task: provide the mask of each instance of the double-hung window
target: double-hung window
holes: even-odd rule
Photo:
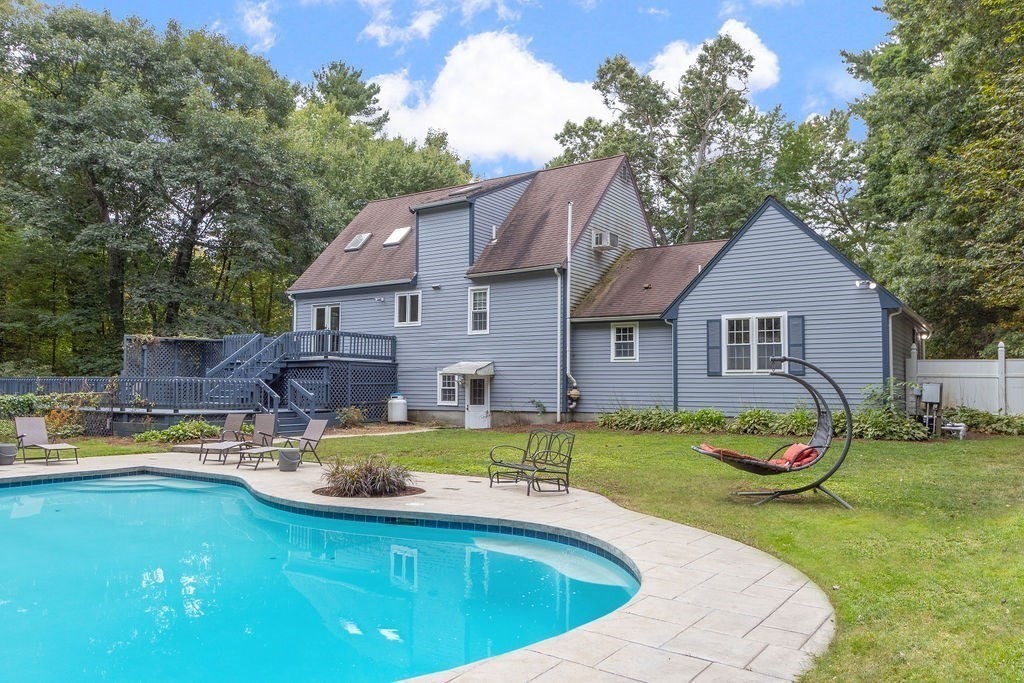
[[[456,374],[448,374],[438,373],[438,388],[437,405],[458,405],[458,382]]]
[[[774,356],[783,356],[785,347],[786,314],[782,313],[723,316],[724,344],[724,368],[726,373],[739,374],[764,373],[773,369],[769,359]]]
[[[489,334],[489,287],[471,287],[468,291],[468,334]]]
[[[395,296],[395,317],[394,324],[396,327],[401,326],[416,326],[420,325],[420,320],[421,294],[419,291],[398,293]]]
[[[612,323],[611,328],[611,337],[610,360],[614,362],[619,361],[638,361],[638,323]]]

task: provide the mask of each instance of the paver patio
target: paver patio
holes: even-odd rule
[[[184,452],[98,457],[49,465],[31,462],[0,468],[0,482],[103,472],[189,473],[240,481],[261,498],[316,509],[349,509],[414,517],[482,522],[498,519],[511,526],[523,526],[584,539],[618,555],[642,577],[638,593],[621,609],[555,638],[456,669],[420,677],[415,681],[541,681],[790,681],[810,667],[813,657],[826,649],[835,632],[835,613],[825,594],[803,574],[766,553],[715,534],[623,509],[600,495],[580,490],[527,496],[523,484],[489,488],[487,478],[416,473],[416,484],[427,491],[422,495],[386,499],[329,499],[312,493],[320,484],[321,467],[306,463],[296,472],[280,472],[272,467],[256,470],[235,470],[234,463],[201,465]]]

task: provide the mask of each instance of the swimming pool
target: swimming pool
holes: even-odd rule
[[[299,514],[265,505],[239,487],[201,481],[142,475],[0,489],[0,655],[6,680],[210,680],[249,679],[385,681],[441,670],[520,647],[574,628],[623,605],[639,587],[632,575],[610,560],[565,544],[497,533],[350,521]]]

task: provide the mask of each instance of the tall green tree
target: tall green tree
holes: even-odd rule
[[[813,116],[787,132],[783,139],[775,169],[777,185],[791,208],[839,249],[863,266],[873,270],[873,260],[878,237],[878,227],[865,210],[859,192],[865,180],[865,168],[861,145],[850,137],[851,112],[844,110],[833,110],[825,115]]]
[[[665,85],[642,73],[622,55],[607,59],[598,70],[594,86],[615,116],[608,124],[592,117],[581,123],[568,122],[556,138],[564,150],[551,164],[570,163],[617,153],[629,154],[653,224],[663,243],[727,236],[750,211],[750,206],[772,192],[777,148],[791,127],[778,108],[761,114],[748,100],[748,81],[754,59],[728,36],[720,36],[702,46],[696,61],[675,84]]]
[[[234,331],[278,331],[291,325],[286,287],[369,199],[464,182],[470,170],[448,147],[444,133],[431,133],[421,145],[382,134],[387,115],[377,104],[377,87],[361,81],[361,71],[336,62],[317,72],[307,88],[283,79],[261,58],[213,33],[183,30],[173,22],[161,33],[135,18],[122,20],[76,8],[31,6],[0,1],[0,260],[8,265],[0,271],[0,362],[28,359],[32,368],[44,363],[59,372],[112,372],[118,367],[123,333],[215,335]]]
[[[954,155],[940,164],[949,174],[946,184],[947,192],[977,236],[966,244],[965,258],[956,265],[974,275],[979,284],[976,299],[988,309],[999,312],[999,320],[991,331],[994,338],[1006,341],[1010,354],[1024,355],[1024,63],[1018,62],[1005,71],[983,74],[979,102],[981,106],[978,134],[955,151]],[[1001,0],[992,0],[984,4],[994,15],[1007,21],[1007,49],[1019,48],[1024,36],[1024,3]]]
[[[1007,310],[993,301],[977,295],[985,286],[985,274],[969,266],[971,249],[981,234],[977,202],[966,200],[948,166],[973,144],[990,138],[997,128],[989,124],[992,102],[985,99],[985,87],[1011,72],[1024,58],[1021,42],[1009,40],[1021,15],[1020,2],[961,2],[956,0],[887,0],[881,8],[895,23],[889,41],[868,52],[845,55],[854,74],[872,85],[874,92],[857,103],[853,111],[866,122],[865,157],[866,172],[861,194],[864,209],[880,229],[879,274],[883,280],[935,325],[937,333],[928,347],[935,353],[972,356],[1004,332]]]

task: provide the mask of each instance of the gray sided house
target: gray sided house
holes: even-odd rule
[[[291,287],[295,331],[326,330],[396,337],[397,385],[413,416],[481,428],[521,420],[588,419],[623,406],[692,409],[714,406],[730,415],[750,406],[786,410],[803,397],[787,383],[767,377],[766,357],[781,353],[802,356],[832,372],[856,402],[861,387],[901,374],[910,343],[926,328],[918,317],[770,197],[731,240],[656,247],[627,159],[621,156],[372,202],[354,219]]]
[[[567,292],[579,298],[626,251],[654,244],[626,157],[617,157],[372,202],[348,225],[289,290],[294,303],[294,330],[331,329],[397,337],[398,386],[414,416],[480,427],[524,418],[550,421],[561,417],[568,404],[565,396]],[[566,271],[567,242],[571,244],[577,275],[570,280]],[[593,250],[590,235],[598,230],[609,243]]]
[[[809,399],[798,385],[769,376],[768,357],[786,354],[806,359],[831,373],[854,405],[859,404],[864,386],[883,383],[887,378],[905,379],[904,359],[908,357],[910,344],[928,331],[923,320],[773,198],[768,198],[731,239],[637,250],[623,257],[573,312],[574,375],[587,397],[579,402],[585,418],[624,406],[671,408],[689,410],[712,407],[731,415],[754,406],[783,412]],[[633,348],[616,360],[615,339],[633,337]],[[819,387],[827,398],[835,394],[824,385]]]

